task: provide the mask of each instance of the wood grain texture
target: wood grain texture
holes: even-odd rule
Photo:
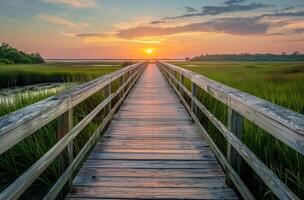
[[[72,189],[66,199],[75,198],[108,199],[106,198],[123,199],[237,199],[236,193],[225,183],[226,176],[223,171],[206,141],[199,133],[199,129],[191,119],[184,107],[155,65],[149,65],[134,87],[116,115],[102,138],[88,158],[74,181]]]
[[[168,68],[168,72],[173,70],[185,77],[212,96],[228,106],[272,135],[300,153],[304,156],[304,115],[297,113],[285,108],[259,98],[249,94],[230,87],[210,79],[204,76],[188,70],[179,67],[174,65],[159,61],[158,64]],[[168,79],[172,80],[173,75],[170,75]],[[175,78],[174,83],[179,82]]]
[[[13,146],[61,115],[89,97],[102,89],[114,80],[119,78],[123,75],[133,70],[137,70],[141,66],[145,65],[145,62],[141,62],[136,64],[129,66],[91,81],[68,90],[57,96],[51,97],[39,102],[4,116],[0,117],[0,155],[9,149]]]
[[[247,146],[242,143],[239,138],[230,131],[215,117],[213,115],[205,106],[190,94],[186,93],[188,96],[209,119],[228,141],[242,157],[252,168],[260,177],[264,182],[273,192],[280,199],[299,199],[276,175],[249,150]],[[228,177],[232,180],[234,184],[238,189],[241,195],[246,199],[252,199],[250,192],[247,187],[246,187],[230,164],[218,149],[211,138],[200,123],[195,114],[187,104],[183,96],[181,95],[173,82],[178,82],[175,78],[172,79],[173,75],[169,73],[171,70],[165,69],[169,67],[167,66],[161,65],[161,68],[166,77],[170,77],[172,78],[167,78],[174,89],[182,101],[194,120],[200,126],[217,157],[226,171]],[[239,119],[239,123],[232,126],[239,126],[239,132],[241,129],[241,124]],[[182,89],[188,91],[183,86]],[[231,126],[232,124],[228,125]]]
[[[68,124],[64,129],[66,129],[72,126],[71,121],[66,119],[70,118],[72,113],[70,113],[61,119],[59,123],[60,134],[62,138],[46,153],[28,169],[11,184],[2,191],[0,195],[0,200],[13,199],[18,199],[27,188],[31,186],[31,185],[50,164],[55,160],[57,156],[61,154],[64,149],[69,145],[70,145],[74,138],[80,133],[83,128],[87,126],[102,109],[111,101],[120,94],[121,91],[128,85],[128,90],[130,90],[131,86],[137,79],[139,77],[145,66],[143,65],[137,65],[136,70],[130,77],[127,82],[122,85],[113,93],[105,99],[73,128],[69,132],[65,134],[60,124],[64,124],[65,120]],[[117,109],[119,105],[124,99],[121,98],[118,102],[113,108]],[[65,176],[65,181],[67,180],[68,176]],[[61,183],[57,184],[61,187],[62,185]],[[12,140],[4,140],[8,142]],[[82,84],[79,89],[83,87]],[[65,174],[70,175],[69,172]],[[53,98],[59,98],[59,96]],[[23,128],[22,126],[17,128]],[[10,142],[8,145],[12,145]],[[0,139],[2,139],[1,136],[0,134]],[[128,70],[132,70],[132,68]],[[124,71],[125,73],[128,71]]]
[[[97,129],[95,131],[87,142],[83,147],[69,166],[62,174],[58,179],[51,189],[48,192],[44,198],[44,200],[54,200],[62,189],[65,184],[73,174],[75,170],[76,170],[80,167],[79,166],[87,154],[94,146],[98,138],[100,138],[100,134],[104,129],[112,118],[119,106],[123,101],[134,84],[139,76],[140,76],[140,72],[136,75],[136,79],[132,81],[132,85],[128,85],[128,88],[123,88],[124,93],[120,99],[113,108]],[[130,80],[129,78],[127,82]]]
[[[229,178],[234,184],[234,185],[243,199],[253,200],[255,199],[240,177],[230,165],[226,159],[224,155],[219,149],[202,125],[200,121],[192,111],[190,107],[188,105],[181,92],[169,81],[175,91],[190,114],[193,120],[196,122],[204,136],[210,145],[210,146],[218,160],[221,165],[225,171],[227,178]],[[185,88],[185,86],[180,84],[180,87],[183,92],[189,96],[187,97],[192,97],[190,92]],[[166,69],[164,69],[161,65],[160,68],[165,76],[166,77],[171,76]],[[196,98],[192,98],[192,100],[194,100],[196,105],[201,105]],[[202,110],[201,106],[199,109]],[[207,109],[206,110],[209,112]]]

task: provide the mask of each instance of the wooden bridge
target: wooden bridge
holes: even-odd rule
[[[146,61],[127,67],[68,91],[58,96],[47,99],[16,112],[0,118],[0,155],[18,143],[55,119],[58,120],[58,142],[41,158],[3,191],[0,195],[0,200],[13,199],[18,199],[58,156],[62,171],[61,175],[43,199],[55,199],[65,186],[72,187],[65,199],[240,199],[255,199],[239,175],[241,159],[249,165],[279,199],[300,199],[286,185],[241,142],[243,116],[303,155],[304,151],[304,116],[216,82],[197,74],[170,64],[162,62],[147,65]],[[202,90],[228,106],[228,128],[223,124],[197,99],[198,91]],[[106,98],[73,128],[73,108],[97,92],[102,90]],[[102,122],[76,156],[72,144],[76,137],[102,110],[107,113]],[[216,145],[201,123],[197,115],[199,111],[203,113],[223,135],[227,142],[227,155],[223,154]],[[190,84],[191,90],[187,85],[186,81]],[[76,178],[72,175],[77,172]]]

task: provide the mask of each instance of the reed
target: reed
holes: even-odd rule
[[[173,63],[175,64],[232,87],[236,88],[297,112],[304,114],[304,63],[256,63],[240,62],[236,63],[222,62],[187,62],[185,63]],[[284,182],[300,197],[304,195],[304,157],[263,130],[247,120],[243,121],[243,142]],[[242,162],[241,177],[256,197],[258,199],[277,199],[253,172],[249,166]],[[199,90],[198,98],[217,118],[225,124],[227,124],[227,106],[218,101],[202,90]],[[222,152],[226,154],[226,141],[208,119],[201,114],[200,118],[205,127]],[[190,89],[190,84],[185,81],[186,87]]]
[[[75,82],[82,83],[119,69],[122,67],[120,63],[106,63],[106,65],[98,63],[103,66],[96,66],[96,63],[91,64],[87,63],[56,63],[54,64],[24,65],[18,65],[0,66],[0,73],[1,87],[14,86],[31,85],[39,83],[52,82]],[[0,156],[0,192],[8,185],[18,177],[41,157],[58,141],[57,134],[57,121],[54,120]],[[58,160],[55,160],[39,178],[22,196],[23,199],[41,199],[48,190],[56,181],[60,174],[59,169]],[[63,91],[59,91],[53,92],[43,92],[38,95],[16,96],[16,99],[10,103],[0,103],[0,116],[17,110]],[[101,102],[104,98],[103,91],[100,91],[95,94],[74,108],[73,121],[75,125]],[[76,156],[82,147],[104,118],[106,114],[104,110],[90,123],[85,128],[74,140],[74,153]]]

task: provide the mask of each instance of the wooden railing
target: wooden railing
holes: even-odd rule
[[[67,91],[58,96],[52,97],[0,118],[0,155],[38,130],[47,124],[56,119],[58,120],[58,133],[59,141],[46,153],[2,192],[0,195],[0,200],[16,199],[21,196],[26,189],[34,182],[55,159],[63,154],[65,149],[67,149],[68,160],[68,164],[59,178],[43,199],[55,199],[65,185],[72,177],[73,172],[78,168],[82,160],[90,150],[99,137],[101,133],[111,119],[113,115],[128,93],[146,66],[146,62],[140,62],[111,73]],[[102,109],[108,109],[107,115],[83,147],[78,153],[74,159],[73,155],[73,141],[78,134],[93,120]],[[73,107],[82,102],[101,90],[105,91],[106,98],[73,128]],[[119,82],[119,88],[115,91],[111,91],[111,86],[114,81]],[[118,98],[118,101],[114,101],[114,98]],[[64,159],[60,165],[64,163]]]
[[[185,106],[195,122],[199,125],[210,145],[224,169],[228,178],[234,185],[244,199],[255,199],[242,180],[239,175],[240,162],[241,158],[248,164],[279,199],[299,199],[258,157],[242,142],[242,123],[244,117],[301,154],[304,155],[304,116],[300,114],[248,94],[224,85],[193,72],[158,60],[157,64]],[[197,95],[198,87],[219,101],[227,105],[228,109],[228,128],[218,119],[198,100]],[[220,151],[218,147],[202,125],[197,115],[197,109],[199,109],[221,133],[227,141],[227,154],[226,156]],[[191,91],[188,90],[184,82],[185,78],[191,81]],[[190,106],[187,102],[184,95],[191,99]]]

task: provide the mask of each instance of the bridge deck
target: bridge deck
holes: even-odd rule
[[[233,190],[225,184],[225,175],[207,143],[201,135],[197,126],[192,122],[190,117],[176,95],[155,65],[149,65],[146,69],[112,121],[101,141],[95,148],[83,166],[73,183],[73,187],[66,199],[187,199],[238,199]]]

